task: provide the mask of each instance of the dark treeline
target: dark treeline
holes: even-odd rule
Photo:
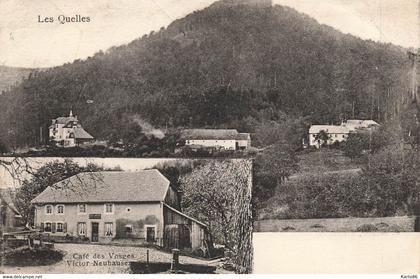
[[[407,100],[409,88],[409,63],[404,49],[388,44],[380,44],[343,34],[289,8],[280,6],[260,7],[245,5],[223,5],[223,1],[175,21],[165,29],[145,35],[127,45],[112,48],[104,53],[100,52],[85,60],[78,60],[64,65],[33,73],[19,85],[0,95],[0,137],[3,143],[30,146],[40,144],[40,126],[45,140],[51,119],[68,113],[70,107],[77,114],[86,130],[99,139],[118,138],[125,131],[130,132],[136,117],[158,128],[189,127],[227,127],[254,132],[266,121],[290,121],[294,119],[305,119],[306,123],[336,123],[345,118],[371,118],[380,122],[394,118]]]

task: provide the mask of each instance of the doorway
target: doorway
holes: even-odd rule
[[[99,223],[95,222],[92,222],[91,225],[91,241],[94,242],[98,242],[99,230]]]

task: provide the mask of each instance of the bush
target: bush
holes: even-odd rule
[[[371,224],[364,224],[362,225],[358,227],[357,226],[357,231],[360,232],[374,232],[378,231],[378,229],[375,225]]]
[[[5,254],[3,258],[5,265],[14,266],[35,266],[50,265],[58,262],[62,260],[64,255],[61,251],[45,248],[39,249],[24,249],[10,252]]]

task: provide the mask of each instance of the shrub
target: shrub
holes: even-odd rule
[[[364,224],[362,225],[358,227],[357,226],[357,231],[360,232],[374,232],[378,231],[378,229],[375,225],[371,224]]]

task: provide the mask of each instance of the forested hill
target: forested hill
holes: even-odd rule
[[[332,123],[353,115],[357,118],[372,118],[382,122],[396,113],[408,94],[409,76],[409,63],[404,49],[388,44],[380,44],[343,34],[330,27],[318,23],[313,19],[290,8],[279,6],[242,5],[234,0],[227,0],[218,2],[202,10],[175,21],[167,27],[144,36],[126,45],[111,48],[83,61],[79,60],[32,75],[17,87],[0,97],[0,133],[16,139],[18,143],[31,145],[37,142],[41,125],[46,130],[52,118],[65,114],[72,108],[88,132],[100,139],[116,137],[139,119],[146,121],[157,127],[227,127],[252,130],[262,121],[304,117],[312,123]]]
[[[14,67],[2,66],[0,65],[0,94],[2,93],[1,92],[7,90],[18,83],[23,79],[28,77],[31,72],[35,70],[34,69],[24,68]]]

